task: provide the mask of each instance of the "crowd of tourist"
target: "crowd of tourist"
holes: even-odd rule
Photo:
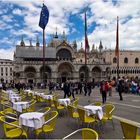
[[[67,97],[71,96],[74,98],[75,98],[74,94],[83,94],[86,96],[90,96],[91,92],[92,94],[92,88],[93,90],[95,86],[100,87],[100,93],[102,94],[103,102],[107,101],[106,100],[107,92],[109,96],[112,96],[112,87],[115,87],[117,92],[118,92],[120,96],[120,100],[123,100],[122,96],[122,92],[125,93],[139,94],[140,96],[140,81],[137,79],[130,80],[130,79],[123,78],[119,78],[117,81],[113,80],[104,81],[104,80],[99,83],[99,82],[97,83],[89,81],[79,82],[67,81],[63,83],[55,83],[50,81],[48,84],[41,83],[35,84],[28,83],[28,84],[17,82],[19,83],[4,83],[2,80],[0,83],[0,89],[4,89],[5,90],[8,88],[15,88],[19,90],[20,92],[20,89],[31,89],[31,90],[35,88],[48,88],[50,93],[50,94],[55,90],[63,90],[64,92],[64,98]]]

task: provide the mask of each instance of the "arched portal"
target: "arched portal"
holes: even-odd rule
[[[73,75],[72,76],[73,72],[73,67],[70,63],[64,62],[66,63],[61,63],[58,67],[58,81],[61,82],[66,82],[64,81],[68,80],[72,79]]]
[[[48,66],[43,67],[43,65],[40,69],[40,74],[42,81],[43,82],[47,83],[50,79],[51,81],[51,75],[52,71],[51,73],[51,68]]]
[[[57,52],[56,56],[58,59],[71,60],[72,59],[72,55],[70,51],[66,49],[61,49]]]
[[[101,80],[101,69],[99,67],[95,66],[92,70],[92,80],[93,78],[95,82],[100,82]]]
[[[84,81],[84,80],[88,81],[89,77],[89,71],[88,67],[84,65],[85,66],[82,66],[79,70],[79,77],[80,81]]]
[[[36,71],[34,67],[30,66],[26,67],[24,71],[26,80],[27,83],[31,84],[37,82],[35,81],[36,75]]]

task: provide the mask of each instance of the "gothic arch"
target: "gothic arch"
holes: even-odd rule
[[[84,65],[80,67],[79,72],[79,77],[80,81],[84,81],[84,80],[88,81],[89,77],[89,68],[85,65]]]
[[[47,84],[51,79],[52,75],[52,71],[50,67],[46,65],[44,66],[46,67],[41,66],[43,67],[40,67],[40,75],[43,83],[43,79]]]
[[[74,68],[72,64],[67,62],[62,62],[64,63],[60,63],[58,67],[58,81],[63,82],[65,82],[67,80],[71,80],[73,76],[73,74]]]
[[[27,66],[26,68],[25,66],[24,72],[27,84],[28,83],[33,83],[37,81],[35,81],[36,75],[36,69],[32,66]]]
[[[102,71],[100,67],[96,66],[92,69],[92,77],[96,82],[100,82],[101,80],[101,75]]]

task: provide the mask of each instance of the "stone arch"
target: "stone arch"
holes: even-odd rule
[[[117,63],[117,58],[115,56],[113,59],[113,63]]]
[[[67,80],[72,80],[74,68],[72,64],[67,62],[62,62],[64,63],[60,63],[58,67],[58,82],[65,82]]]
[[[128,63],[128,58],[126,56],[124,59],[124,63]]]
[[[41,66],[43,67],[40,67],[40,77],[41,75],[42,82],[48,83],[49,80],[50,82],[52,75],[52,71],[50,67],[46,65],[44,66],[46,67]]]
[[[25,79],[26,77],[26,82],[31,84],[36,82],[35,77],[36,79],[36,69],[32,66],[28,66],[24,69]]]
[[[102,71],[100,67],[95,66],[92,70],[92,78],[94,78],[96,82],[100,82],[101,80],[101,75]]]
[[[80,81],[84,81],[84,80],[88,81],[89,77],[89,68],[85,65],[84,65],[80,67],[79,72],[79,79]]]
[[[56,54],[57,59],[68,60],[72,60],[72,56],[71,51],[65,48],[61,48],[63,49],[59,49]]]
[[[135,64],[138,64],[139,62],[139,58],[136,57],[135,60]]]

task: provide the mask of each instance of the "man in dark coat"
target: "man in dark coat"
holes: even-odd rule
[[[118,89],[117,87],[119,94],[121,102],[123,99],[122,94],[123,90],[123,86],[122,82],[124,81],[120,80],[119,79],[118,87]]]

